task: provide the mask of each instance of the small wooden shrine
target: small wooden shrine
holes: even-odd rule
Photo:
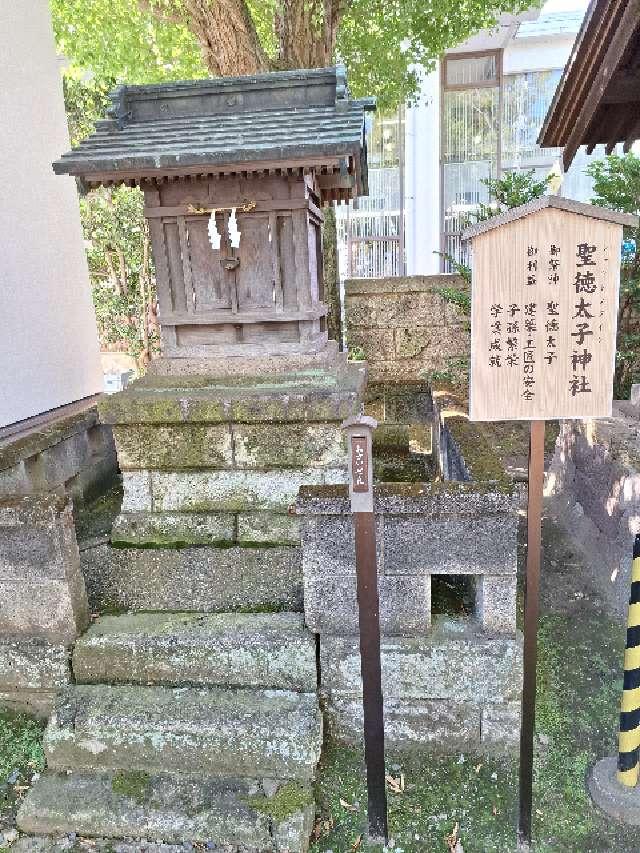
[[[170,358],[187,358],[278,355],[319,352],[327,345],[326,308],[324,303],[321,236],[322,202],[343,201],[367,192],[365,111],[373,108],[373,101],[349,98],[344,67],[145,86],[119,86],[112,94],[112,108],[90,137],[53,164],[55,172],[76,175],[86,189],[123,183],[143,189],[158,286],[163,356]]]

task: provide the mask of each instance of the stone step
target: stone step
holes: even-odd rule
[[[73,671],[77,683],[97,683],[181,686],[213,686],[286,689],[303,692],[315,692],[317,684],[314,636],[305,628],[302,613],[224,613],[207,615],[188,613],[130,613],[125,615],[100,617],[77,642],[73,656]]]
[[[217,777],[270,778],[305,781],[313,778],[322,746],[322,719],[316,694],[266,690],[172,688],[128,686],[75,685],[60,696],[43,738],[49,769],[82,771],[137,770],[153,773],[202,773]]]
[[[102,544],[82,551],[81,560],[90,606],[93,612],[117,609],[141,611],[177,611],[222,612],[240,609],[303,611],[301,551],[300,547],[221,547],[207,546],[176,548],[120,548]]]
[[[251,780],[221,780],[209,777],[149,776],[143,773],[62,774],[47,772],[28,793],[18,813],[18,825],[22,831],[38,836],[50,836],[33,842],[32,850],[57,851],[55,838],[70,833],[92,838],[126,839],[134,850],[153,849],[158,842],[168,845],[190,842],[213,842],[216,847],[249,853],[283,852],[306,853],[315,813],[311,786],[289,782],[267,797],[261,784]]]

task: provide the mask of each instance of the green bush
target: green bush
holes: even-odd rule
[[[618,331],[614,388],[614,398],[625,399],[629,396],[631,384],[640,381],[640,228],[624,228],[618,316]],[[594,180],[594,192],[593,203],[618,211],[637,215],[640,211],[640,158],[631,153],[622,156],[612,155],[600,161],[590,164],[587,170]]]
[[[144,200],[141,190],[120,186],[112,189],[100,188],[80,198],[80,211],[101,348],[105,350],[125,352],[135,357],[140,368],[144,369],[158,345],[157,300],[148,229],[143,214]],[[93,130],[96,121],[105,115],[108,104],[108,94],[115,84],[113,79],[83,79],[72,73],[64,77],[65,102],[72,145],[76,145]]]

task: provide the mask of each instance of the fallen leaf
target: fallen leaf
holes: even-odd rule
[[[349,803],[343,799],[341,798],[339,801],[340,805],[344,808],[348,810],[353,812],[357,811],[357,807]]]
[[[404,789],[403,777],[402,775],[397,779],[387,774],[385,778],[390,789],[395,793],[402,793]]]
[[[478,774],[479,773],[481,768],[482,768],[482,763],[479,764],[474,767],[476,774]]]
[[[462,846],[459,840],[459,825],[456,821],[456,823],[451,834],[445,837],[445,842],[447,845],[449,853],[464,853]]]
[[[311,835],[311,839],[314,841],[321,839],[322,831],[323,823],[321,819],[317,819],[314,825]]]

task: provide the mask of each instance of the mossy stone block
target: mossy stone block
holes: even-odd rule
[[[267,512],[258,512],[254,513],[237,513],[237,539],[240,544],[260,543],[265,544],[300,544],[300,520],[294,516]]]
[[[114,429],[119,465],[122,470],[151,469],[163,469],[176,470],[194,468],[207,468],[230,467],[232,463],[232,445],[230,427],[225,424],[208,425],[180,424],[150,426],[146,425],[120,426]]]
[[[235,515],[227,513],[174,513],[124,512],[115,520],[111,535],[111,543],[123,548],[129,545],[160,548],[165,547],[182,547],[192,545],[210,545],[233,542],[235,538]]]
[[[234,454],[235,464],[239,467],[258,468],[333,467],[346,467],[346,447],[342,433],[338,424],[270,424],[266,425],[250,424],[234,424],[233,429]]]
[[[322,718],[316,694],[289,691],[209,689],[95,685],[76,685],[62,693],[44,736],[44,746],[48,767],[53,770],[102,771],[142,771],[150,773],[183,772],[201,773],[221,777],[259,778],[266,777],[304,782],[313,780],[322,745]]]

